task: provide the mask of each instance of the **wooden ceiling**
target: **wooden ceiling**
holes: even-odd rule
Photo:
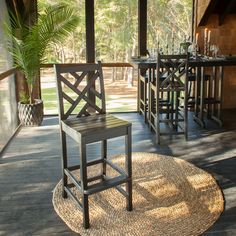
[[[202,18],[199,23],[199,26],[207,25],[206,24],[211,14],[218,14],[219,16],[219,25],[222,25],[224,22],[226,15],[231,14],[236,14],[236,1],[234,0],[211,0]]]

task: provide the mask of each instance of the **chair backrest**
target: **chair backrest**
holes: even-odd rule
[[[88,116],[92,114],[102,114],[106,113],[105,101],[104,82],[102,69],[101,62],[96,63],[70,64],[55,64],[54,67],[56,75],[57,84],[57,88],[59,108],[59,117],[62,121],[68,118],[72,115],[76,115],[77,117]]]
[[[162,55],[158,54],[157,63],[157,71],[156,69],[157,76],[156,76],[159,89],[174,90],[185,90],[185,86],[188,74],[188,66],[189,56],[188,54],[184,55],[183,54],[179,55]]]

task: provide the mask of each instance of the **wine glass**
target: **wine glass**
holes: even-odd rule
[[[215,45],[211,45],[210,48],[211,53],[212,51],[212,55],[215,59],[217,57],[219,50],[219,46]]]
[[[219,46],[217,45],[215,45],[214,52],[215,57],[217,57],[218,53],[219,53]]]

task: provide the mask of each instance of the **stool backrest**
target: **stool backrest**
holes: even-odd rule
[[[56,75],[58,96],[59,110],[59,117],[62,121],[68,118],[72,115],[76,115],[77,117],[88,116],[92,114],[106,114],[105,100],[104,83],[101,61],[97,63],[92,63],[70,64],[55,64],[54,67]]]
[[[158,87],[161,89],[165,89],[174,90],[177,88],[180,90],[184,90],[188,74],[188,67],[189,55],[160,55],[159,53],[157,60],[157,71],[156,69],[157,76],[156,76],[158,83],[160,83]],[[166,78],[162,81],[161,78]]]

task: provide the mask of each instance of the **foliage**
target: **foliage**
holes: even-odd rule
[[[132,53],[133,54],[137,54],[138,39],[138,19],[137,15],[138,5],[138,0],[94,0],[95,8],[95,36],[96,58],[108,62],[120,62],[128,61]],[[176,49],[178,49],[180,43],[188,39],[191,33],[191,14],[192,0],[148,0],[148,18],[147,33],[148,39],[147,44],[148,48],[156,48],[159,40],[160,47],[165,48],[167,43],[171,44],[172,35],[174,36]],[[76,8],[81,20],[76,30],[74,31],[73,36],[62,44],[53,46],[48,54],[48,58],[58,58],[62,62],[71,60],[74,62],[80,62],[85,61],[85,0],[54,0],[57,2],[68,2],[75,10]],[[46,7],[50,6],[53,2],[50,0],[38,0]],[[74,42],[74,44],[67,42]]]
[[[46,51],[49,45],[53,43],[60,43],[77,27],[78,17],[75,11],[71,7],[60,4],[47,6],[45,10],[39,14],[37,21],[33,26],[29,27],[23,20],[24,16],[23,16],[18,13],[15,15],[11,12],[12,28],[8,27],[7,32],[10,40],[11,38],[14,45],[9,47],[11,53],[16,67],[24,73],[27,82],[28,88],[28,92],[29,98],[27,102],[33,103],[32,94],[33,89],[37,78],[39,73],[40,65],[45,62],[45,57]],[[26,95],[24,99],[26,99]]]

